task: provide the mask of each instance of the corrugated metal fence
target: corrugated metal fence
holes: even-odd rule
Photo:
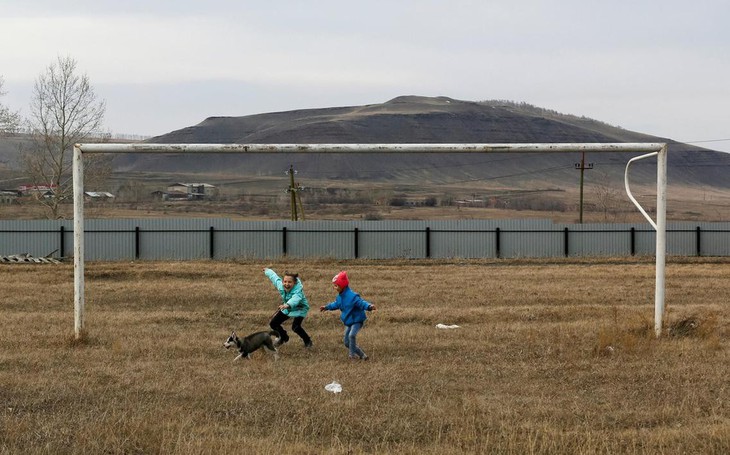
[[[201,259],[270,258],[281,256],[384,259],[391,258],[496,258],[654,255],[655,233],[649,224],[556,224],[549,220],[460,220],[438,221],[235,221],[228,219],[106,219],[85,221],[85,260],[178,260]],[[35,256],[71,257],[73,250],[73,221],[0,220],[0,255],[27,253]],[[667,226],[667,254],[681,256],[730,256],[730,223],[702,223],[674,222]]]

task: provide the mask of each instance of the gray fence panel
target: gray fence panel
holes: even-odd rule
[[[430,257],[435,258],[493,258],[497,256],[496,251],[496,233],[485,231],[462,232],[447,230],[431,231],[430,240],[431,238]]]
[[[548,257],[563,256],[563,238],[562,225],[556,225],[548,220],[489,220],[496,222],[492,228],[500,227],[500,257],[504,258],[539,257]]]
[[[726,222],[710,223],[682,222],[680,223],[671,223],[671,227],[675,229],[680,229],[684,231],[681,240],[672,239],[673,243],[669,246],[669,239],[670,235],[668,232],[668,249],[672,250],[671,254],[684,255],[684,251],[689,251],[688,255],[713,256],[730,256],[730,223]],[[676,243],[680,244],[675,252]]]
[[[573,230],[569,230],[569,256],[627,256],[631,254],[631,241],[630,234],[623,232],[616,232],[606,229],[592,229],[583,231]]]
[[[667,240],[667,255],[692,256],[696,255],[696,230],[684,230],[681,232],[667,232],[666,242]]]
[[[506,258],[554,257],[564,256],[563,231],[547,232],[542,231],[532,232],[522,232],[509,230],[501,233],[502,242],[501,257]]]
[[[60,238],[59,229],[46,231],[36,232],[25,232],[21,231],[15,232],[4,232],[0,234],[0,255],[6,256],[26,253],[36,257],[43,257],[60,248]],[[54,256],[58,256],[61,254],[57,252]]]
[[[101,261],[106,260],[135,260],[135,236],[134,232],[130,233],[125,232],[107,231],[99,231],[91,230],[84,236],[84,258],[91,261],[97,260]],[[69,257],[73,256],[73,236],[70,244],[66,243],[67,255]]]
[[[497,227],[492,220],[446,220],[444,221],[426,221],[421,228],[430,227],[430,258],[492,258],[497,256],[495,231]]]
[[[140,244],[140,259],[182,260],[185,259],[205,259],[209,257],[209,237],[207,232],[171,232],[143,231],[143,235]]]
[[[569,250],[571,256],[628,256],[632,254],[632,227],[635,231],[633,235],[635,254],[653,254],[655,247],[654,229],[649,225],[620,224],[602,223],[600,224],[578,224],[562,225],[563,228],[567,227],[569,231]],[[650,231],[645,233],[651,236],[639,238],[641,231]]]
[[[281,230],[273,231],[251,231],[219,232],[215,232],[214,249],[214,258],[219,259],[252,258],[272,258],[281,256],[283,253],[282,247],[283,237]]]
[[[287,248],[287,255],[295,257],[324,257],[340,259],[354,258],[355,254],[354,241],[354,229],[344,232],[337,230],[327,232],[322,230],[310,231],[306,231],[292,230],[287,232],[288,236],[288,240],[287,244],[292,246]]]
[[[74,240],[73,225],[68,227],[64,227],[63,241],[61,243],[61,236],[59,233],[59,248],[58,257],[72,257],[73,255],[74,243],[73,245]]]
[[[400,258],[426,258],[425,228],[423,232],[416,231],[400,232],[386,232],[370,231],[360,232],[359,237],[360,241],[359,252],[359,258],[381,259]]]
[[[656,246],[656,233],[651,226],[646,226],[639,229],[637,226],[636,235],[636,247],[635,254],[638,256],[651,256],[655,254]]]
[[[135,260],[135,241],[134,224],[127,220],[123,219],[116,220],[89,220],[85,223],[84,250],[84,255],[86,260]],[[66,246],[67,254],[69,257],[73,255],[73,224],[68,228],[71,232],[71,243]]]
[[[213,237],[213,259],[255,258],[270,258],[282,256],[282,248],[283,238],[281,226],[263,222],[254,221],[241,223],[227,219],[204,220],[207,225],[214,228]],[[208,232],[208,243],[210,243],[210,232]],[[210,245],[208,245],[208,256],[210,256]]]
[[[7,256],[26,253],[36,257],[43,257],[60,248],[61,239],[60,228],[63,222],[50,220],[9,220],[5,221],[0,221],[0,255]],[[60,251],[52,256],[60,256]]]
[[[729,234],[730,228],[725,228],[725,232],[718,232],[710,230],[701,233],[701,255],[706,256],[730,256],[730,232]]]
[[[159,259],[166,260],[201,259],[209,258],[209,229],[211,225],[211,220],[199,219],[186,220],[182,226],[179,220],[169,219],[147,220],[139,224],[140,230],[140,259]]]

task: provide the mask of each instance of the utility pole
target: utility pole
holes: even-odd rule
[[[574,163],[575,168],[580,170],[580,188],[579,219],[579,223],[582,224],[583,222],[583,212],[584,190],[584,171],[588,169],[588,170],[593,169],[593,163],[585,163],[585,152],[581,152],[581,159],[580,163]]]
[[[296,222],[299,218],[297,203],[298,203],[301,214],[301,220],[304,221],[304,211],[303,206],[301,200],[300,191],[304,190],[305,188],[296,183],[294,179],[294,174],[298,172],[293,169],[293,165],[290,165],[290,169],[284,173],[290,175],[290,184],[286,191],[291,194],[291,220]]]

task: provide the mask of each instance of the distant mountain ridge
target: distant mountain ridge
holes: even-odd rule
[[[463,101],[445,97],[400,96],[384,103],[359,106],[308,109],[234,117],[211,117],[198,124],[149,139],[150,143],[455,143],[666,142],[670,144],[669,175],[676,182],[727,187],[726,166],[730,165],[730,155],[615,127],[599,121],[563,114],[529,105],[503,101]],[[347,155],[280,154],[275,156],[237,155],[178,156],[171,160],[160,155],[130,155],[116,161],[123,170],[140,170],[220,172],[278,176],[288,164],[294,164],[301,173],[336,179],[408,179],[417,176],[425,180],[474,179],[497,179],[512,183],[528,180],[552,181],[559,182],[567,178],[574,179],[575,154],[466,155],[462,154],[405,156]],[[589,159],[603,164],[602,171],[613,178],[623,174],[623,166],[629,158],[624,154],[592,154]],[[655,167],[638,166],[633,178],[649,182],[655,179]]]

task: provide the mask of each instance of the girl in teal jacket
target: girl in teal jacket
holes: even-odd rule
[[[279,337],[276,342],[277,346],[285,343],[289,341],[289,337],[287,331],[282,327],[282,323],[293,317],[292,330],[303,340],[305,348],[312,348],[312,340],[301,325],[309,310],[309,305],[304,293],[302,283],[297,273],[285,272],[282,280],[274,271],[268,268],[263,269],[265,274],[270,280],[282,297],[282,303],[272,318],[269,324],[271,328],[279,333]]]

